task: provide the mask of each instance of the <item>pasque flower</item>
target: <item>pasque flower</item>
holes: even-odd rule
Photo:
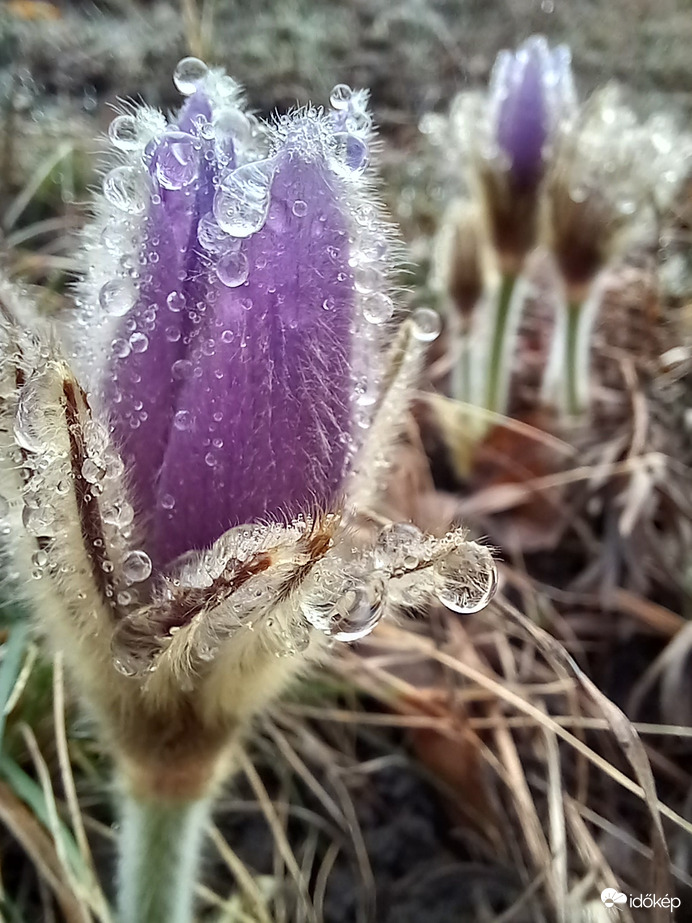
[[[451,142],[464,152],[463,163],[464,183],[480,210],[485,254],[481,262],[484,268],[483,311],[475,311],[471,353],[475,357],[470,375],[464,375],[472,401],[494,412],[505,412],[512,350],[524,297],[524,288],[521,283],[526,258],[538,243],[544,180],[558,136],[573,117],[576,105],[569,50],[566,46],[550,47],[543,36],[533,36],[522,43],[516,51],[501,51],[494,64],[487,93],[461,93],[453,103],[450,118],[452,133]],[[459,287],[464,260],[445,273]],[[456,207],[448,212],[446,223],[455,223],[460,210]],[[442,238],[448,240],[460,236],[447,229]],[[456,261],[453,249],[446,258]]]
[[[525,256],[537,244],[539,188],[544,176],[556,138],[575,113],[576,101],[569,50],[564,44],[551,49],[543,36],[533,36],[525,41],[515,52],[503,51],[497,57],[491,76],[488,93],[486,123],[480,130],[485,134],[478,169],[487,210],[490,235],[499,257],[502,272],[517,272]]]
[[[12,572],[22,579],[47,631],[61,647],[113,750],[128,798],[123,817],[120,903],[122,923],[188,920],[192,891],[191,863],[209,795],[225,770],[229,747],[248,720],[330,640],[362,638],[385,613],[437,597],[457,611],[473,611],[488,602],[496,583],[490,554],[456,530],[438,539],[378,517],[378,497],[427,343],[437,334],[436,315],[425,309],[408,319],[397,319],[386,279],[392,262],[392,236],[371,193],[368,166],[371,136],[366,94],[336,87],[329,112],[308,108],[264,125],[246,112],[236,83],[188,58],[176,69],[176,84],[189,99],[172,122],[145,106],[117,117],[109,129],[117,160],[106,174],[83,251],[85,270],[70,336],[42,325],[16,291],[3,284],[0,385],[0,488]]]
[[[588,407],[592,334],[600,305],[602,273],[617,254],[624,252],[624,243],[636,237],[650,243],[658,240],[660,216],[666,212],[677,189],[690,170],[690,141],[665,116],[657,115],[642,123],[625,101],[620,89],[613,83],[593,93],[567,130],[561,134],[546,181],[544,239],[553,256],[562,287],[562,309],[545,382],[547,396],[571,417],[579,414]]]

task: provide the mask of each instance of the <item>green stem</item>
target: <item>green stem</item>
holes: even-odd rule
[[[211,804],[206,800],[182,802],[144,801],[126,796],[123,806],[119,843],[119,890],[118,895],[119,923],[192,923],[193,898],[203,834]]]
[[[511,305],[517,277],[507,273],[502,278],[498,296],[497,307],[491,342],[485,400],[485,408],[494,412],[499,412],[508,370],[505,356],[507,331]]]
[[[582,309],[582,304],[578,302],[570,302],[567,306],[567,313],[565,333],[566,338],[565,347],[565,396],[566,400],[565,409],[568,416],[576,416],[582,411],[580,396],[583,390],[580,386],[580,370],[584,371],[586,365],[581,360],[579,354],[579,325]]]

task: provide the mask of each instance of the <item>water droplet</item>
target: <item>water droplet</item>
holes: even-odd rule
[[[105,177],[103,183],[103,190],[106,200],[115,207],[129,214],[140,214],[144,212],[147,204],[147,194],[144,175],[138,168],[129,166],[121,166],[113,169]]]
[[[432,342],[439,336],[441,329],[441,321],[437,312],[432,309],[422,307],[415,310],[412,315],[413,329],[413,334],[416,339],[422,342]]]
[[[392,299],[382,293],[374,293],[366,297],[363,304],[363,315],[368,322],[379,325],[384,323],[391,318],[394,311],[394,305]]]
[[[184,295],[177,291],[172,291],[167,297],[166,301],[169,310],[175,313],[182,311],[185,307],[186,304]]]
[[[175,380],[181,381],[187,379],[192,375],[193,367],[191,360],[178,360],[172,364],[171,370],[172,378]]]
[[[248,145],[251,141],[252,129],[251,123],[246,115],[237,108],[230,108],[220,113],[214,120],[214,134],[216,141],[216,154],[223,161],[232,163],[235,159],[236,151]]]
[[[232,237],[221,229],[213,216],[209,215],[203,217],[199,222],[197,232],[198,239],[202,247],[210,253],[222,253],[233,247],[238,245],[237,239]]]
[[[126,555],[122,562],[122,570],[124,578],[130,583],[136,583],[144,581],[151,575],[152,569],[152,562],[148,555],[142,550],[134,550]]]
[[[307,214],[308,208],[307,203],[304,201],[299,199],[294,202],[292,209],[292,213],[297,217],[303,217]]]
[[[143,353],[147,350],[149,343],[148,337],[144,334],[140,332],[136,332],[131,335],[129,342],[133,353]]]
[[[353,90],[347,84],[338,84],[334,86],[330,95],[330,103],[333,108],[339,110],[347,109],[353,95]]]
[[[361,173],[367,168],[369,161],[369,151],[368,146],[364,140],[356,135],[345,132],[340,132],[335,135],[337,161],[333,165],[338,173]]]
[[[249,273],[249,268],[248,259],[242,251],[232,251],[221,256],[216,266],[216,272],[219,279],[224,285],[232,288],[237,287],[242,284],[247,280]]]
[[[129,678],[137,676],[139,671],[139,663],[137,659],[128,655],[125,653],[119,653],[113,660],[113,664],[116,670],[122,675]]]
[[[441,602],[451,610],[461,613],[473,613],[483,608],[489,603],[496,591],[498,582],[496,566],[488,549],[474,543],[468,543],[463,549],[450,552],[433,566],[436,594]]]
[[[55,512],[51,506],[47,504],[37,508],[25,506],[22,512],[22,521],[25,528],[30,534],[36,537],[52,537],[55,533]]]
[[[199,87],[204,81],[208,74],[208,69],[206,63],[195,57],[185,57],[178,62],[173,75],[173,82],[180,93],[186,96],[194,94]]]
[[[165,189],[178,190],[188,185],[197,178],[199,170],[199,157],[195,146],[196,142],[193,136],[182,132],[173,131],[166,134],[161,140],[156,150],[155,157],[156,167],[155,171],[158,181]]]
[[[186,431],[192,428],[193,422],[193,416],[189,411],[183,410],[178,410],[174,416],[174,427],[180,431]]]
[[[113,357],[123,359],[130,355],[131,351],[129,341],[122,338],[115,338],[111,344],[111,352]]]
[[[221,338],[222,342],[228,344],[232,342],[234,338],[234,332],[228,328],[221,333]]]
[[[41,398],[36,382],[30,380],[21,391],[16,411],[14,423],[14,436],[16,444],[27,452],[38,453],[44,450],[45,446],[36,417],[41,407]]]
[[[400,575],[417,567],[422,557],[424,538],[423,534],[413,523],[394,523],[386,526],[379,532],[374,551],[374,563],[376,567],[391,574]]]
[[[337,572],[321,574],[314,590],[301,601],[301,609],[307,621],[312,625],[337,640],[344,641],[355,641],[370,633],[383,614],[384,608],[385,582],[379,575],[371,575],[369,579],[357,578]]]
[[[175,507],[175,497],[169,494],[165,494],[161,496],[160,502],[163,509],[170,510]]]
[[[109,138],[114,145],[121,150],[127,151],[134,150],[139,146],[137,121],[132,115],[121,115],[112,120],[108,130]]]
[[[286,625],[269,624],[272,619],[265,619],[264,626],[267,630],[265,634],[266,643],[276,657],[289,657],[305,651],[310,645],[310,627],[300,615],[291,617]]]
[[[87,482],[91,484],[95,484],[103,480],[105,473],[105,469],[92,458],[86,458],[82,465],[81,471],[82,475]]]
[[[36,567],[40,569],[46,566],[48,562],[48,555],[44,550],[40,550],[35,552],[32,556],[32,562]]]
[[[131,281],[126,279],[113,279],[106,282],[101,288],[99,294],[99,302],[102,308],[109,316],[118,317],[125,316],[135,305],[137,298],[137,291]]]
[[[242,166],[226,175],[221,182],[214,199],[214,214],[221,228],[234,237],[249,237],[265,224],[269,207],[271,187],[274,173],[274,160],[265,160]]]
[[[120,528],[126,528],[134,521],[134,510],[130,503],[123,501],[113,501],[103,505],[101,509],[101,513],[104,523]]]
[[[361,268],[355,278],[355,287],[361,294],[368,294],[377,292],[382,288],[383,282],[383,275],[380,267],[373,265],[369,265]]]

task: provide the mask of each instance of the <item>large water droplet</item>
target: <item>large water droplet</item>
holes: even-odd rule
[[[315,627],[337,640],[344,641],[355,641],[369,634],[382,616],[384,608],[385,582],[379,575],[372,575],[368,578],[357,578],[339,573],[326,573],[320,576],[319,584],[301,602],[301,609],[307,621]]]
[[[131,115],[121,115],[112,120],[108,130],[109,137],[112,143],[118,148],[125,151],[135,150],[139,146],[138,129],[136,119]]]
[[[416,339],[422,342],[432,342],[439,336],[441,329],[441,320],[437,312],[432,309],[422,307],[415,310],[411,317],[413,324],[413,334]]]
[[[137,167],[127,166],[121,166],[113,169],[105,176],[103,183],[104,196],[108,202],[124,212],[131,214],[140,214],[144,212],[148,201],[144,175]]]
[[[468,543],[463,549],[450,552],[433,566],[436,594],[443,604],[454,611],[461,613],[473,613],[485,607],[496,593],[498,582],[496,566],[488,549],[474,543]]]
[[[221,228],[234,237],[248,237],[260,229],[265,223],[269,207],[271,187],[274,173],[274,161],[270,159],[245,165],[227,174],[222,181],[214,199],[214,214]]]
[[[122,562],[122,570],[125,580],[129,583],[136,583],[144,581],[151,575],[152,569],[152,562],[148,555],[142,550],[134,550],[126,555]]]
[[[131,281],[126,279],[113,279],[106,282],[102,287],[99,293],[99,302],[104,311],[110,316],[117,317],[125,316],[135,305],[137,297],[137,290]]]
[[[332,90],[330,96],[330,103],[334,109],[340,110],[347,109],[353,95],[353,90],[347,84],[336,84]]]
[[[173,75],[173,82],[180,93],[187,96],[194,94],[199,87],[204,81],[208,74],[208,67],[204,62],[195,57],[185,57],[178,62]]]
[[[182,132],[173,131],[166,134],[161,140],[157,148],[155,157],[156,163],[156,176],[160,184],[165,188],[172,190],[178,190],[188,185],[197,178],[199,170],[199,154],[195,147],[196,141],[193,136]]]
[[[249,266],[247,257],[241,250],[231,251],[221,256],[216,266],[216,272],[219,279],[224,285],[232,288],[237,287],[242,284],[247,280],[249,272]]]

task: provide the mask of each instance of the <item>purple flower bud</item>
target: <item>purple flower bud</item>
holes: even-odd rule
[[[571,69],[571,53],[564,44],[551,49],[543,36],[533,36],[525,41],[515,52],[503,51],[497,57],[491,78],[490,91],[494,115],[494,135],[496,143],[508,160],[511,179],[518,188],[533,187],[539,182],[544,172],[546,148],[559,120],[574,109],[576,100]]]
[[[91,357],[93,387],[109,417],[114,438],[129,471],[132,493],[150,556],[159,567],[188,550],[206,548],[231,527],[247,523],[289,520],[315,508],[334,509],[343,495],[352,460],[362,442],[377,381],[378,331],[394,309],[384,290],[387,240],[375,207],[362,195],[360,175],[367,165],[369,122],[362,93],[339,100],[330,116],[308,110],[282,119],[277,127],[259,126],[240,106],[237,90],[228,78],[212,71],[188,100],[174,124],[162,125],[146,110],[124,126],[139,145],[127,149],[126,162],[109,173],[103,185],[115,224],[104,223],[102,235],[113,237],[110,263],[93,267],[82,301],[98,286],[102,315],[90,314],[89,329],[99,328],[111,354],[107,370],[98,370],[98,346]]]

